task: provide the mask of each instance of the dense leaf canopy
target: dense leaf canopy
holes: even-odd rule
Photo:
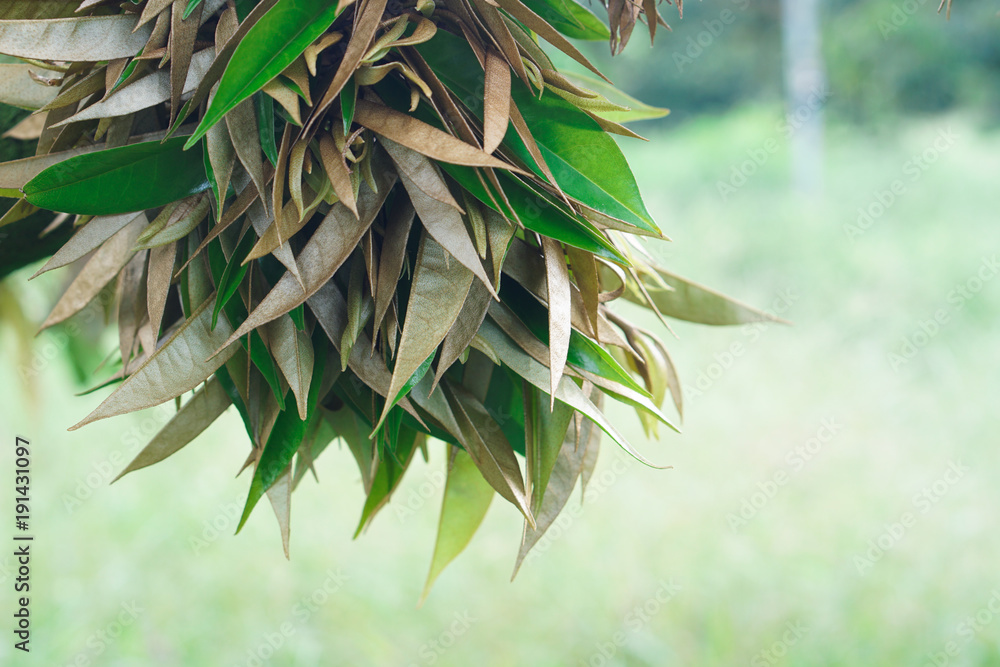
[[[606,397],[634,405],[649,433],[674,423],[661,411],[668,393],[681,414],[681,387],[664,343],[608,308],[622,297],[669,317],[721,326],[769,317],[656,266],[635,237],[662,238],[613,135],[635,136],[621,123],[666,113],[637,102],[628,107],[608,101],[609,84],[568,39],[607,40],[619,52],[642,22],[652,39],[661,20],[654,0],[606,0],[610,26],[574,0],[244,0],[46,1],[0,0],[0,52],[23,60],[0,71],[0,101],[39,110],[15,129],[22,138],[37,140],[36,156],[0,165],[1,193],[19,198],[0,224],[13,225],[43,209],[57,213],[47,230],[71,228],[75,233],[39,272],[77,263],[79,269],[45,325],[66,321],[114,283],[121,359],[111,395],[80,424],[145,408],[194,392],[124,472],[155,464],[184,447],[233,404],[252,444],[244,466],[254,470],[241,525],[264,494],[275,507],[287,553],[290,493],[330,442],[339,437],[356,457],[367,496],[359,532],[389,499],[416,451],[428,455],[428,437],[446,444],[448,472],[439,535],[428,584],[468,543],[496,492],[526,518],[520,561],[564,506],[579,477],[589,478],[602,432],[641,461],[645,459],[601,412]],[[545,53],[555,47],[593,73],[587,77],[559,71]]]

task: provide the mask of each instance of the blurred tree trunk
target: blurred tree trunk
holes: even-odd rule
[[[785,95],[789,125],[791,129],[793,184],[796,190],[813,195],[821,193],[823,182],[823,106],[827,97],[824,65],[821,51],[820,28],[820,0],[782,0],[782,23]]]

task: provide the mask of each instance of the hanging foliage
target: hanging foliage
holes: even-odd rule
[[[518,564],[563,507],[578,479],[590,476],[602,433],[643,463],[646,459],[601,411],[607,397],[633,406],[650,432],[676,424],[662,411],[667,395],[681,414],[681,388],[664,342],[610,310],[614,299],[627,299],[669,317],[719,326],[769,319],[758,311],[657,267],[636,237],[663,238],[640,196],[633,174],[611,135],[637,136],[620,123],[664,115],[666,110],[612,103],[604,94],[611,86],[568,39],[608,40],[614,53],[625,47],[638,23],[653,37],[662,20],[655,0],[605,0],[609,25],[576,0],[130,0],[0,0],[0,51],[23,61],[0,66],[0,101],[37,110],[15,130],[37,143],[36,156],[0,165],[0,193],[18,200],[0,222],[6,228],[43,210],[61,213],[50,226],[74,233],[38,273],[77,262],[80,268],[45,324],[60,323],[85,307],[107,285],[116,284],[120,363],[111,395],[77,426],[157,405],[193,392],[124,473],[160,462],[186,445],[233,405],[250,440],[250,489],[240,527],[265,494],[275,509],[287,554],[290,493],[333,439],[346,443],[357,462],[366,493],[359,533],[391,497],[416,452],[441,446],[447,473],[439,534],[428,583],[467,545],[496,493],[525,516],[525,530]],[[560,72],[545,53],[559,50],[593,74]],[[27,252],[5,258],[5,271],[39,257]]]

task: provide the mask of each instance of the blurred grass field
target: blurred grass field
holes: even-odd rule
[[[648,246],[671,269],[761,307],[779,306],[795,325],[721,330],[678,323],[669,345],[687,387],[684,434],[647,442],[632,411],[616,408],[612,415],[648,457],[673,469],[647,470],[606,441],[583,507],[577,497],[514,582],[509,582],[521,528],[517,512],[498,499],[468,550],[441,577],[423,609],[416,608],[432,550],[441,493],[442,447],[432,447],[431,462],[417,464],[367,534],[351,541],[364,497],[351,454],[334,446],[316,463],[321,484],[307,478],[293,497],[292,561],[285,561],[272,511],[262,504],[239,536],[232,535],[249,479],[233,477],[246,452],[245,433],[233,412],[168,462],[106,486],[170,412],[150,411],[66,432],[108,392],[78,398],[66,365],[55,360],[37,377],[33,401],[11,353],[0,358],[0,412],[7,431],[31,438],[33,449],[32,652],[15,660],[10,635],[0,645],[0,664],[75,665],[522,665],[1000,665],[1000,594],[1000,506],[998,429],[1000,280],[985,277],[1000,244],[996,174],[1000,172],[1000,133],[964,115],[908,120],[881,132],[833,124],[827,131],[826,193],[814,201],[787,192],[788,145],[778,131],[779,109],[752,107],[675,126],[668,120],[636,127],[654,141],[624,145],[653,215],[673,241]],[[781,147],[724,201],[716,187],[771,136]],[[38,322],[61,283],[57,274],[21,290],[25,307]],[[906,188],[859,236],[847,229],[897,178]],[[955,140],[915,179],[906,164],[950,128]],[[12,559],[0,557],[3,613],[10,623]],[[3,491],[0,517],[12,516],[12,490]],[[13,469],[12,448],[2,448],[2,470]],[[916,354],[893,362],[909,340]],[[12,349],[13,333],[2,327],[4,349]],[[8,284],[24,285],[25,271]],[[963,284],[970,298],[954,296]]]

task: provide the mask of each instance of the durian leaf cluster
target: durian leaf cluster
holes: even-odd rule
[[[275,510],[287,554],[291,493],[333,440],[350,448],[366,493],[357,531],[361,532],[390,499],[414,456],[433,450],[447,468],[440,527],[427,586],[468,543],[496,494],[515,507],[526,520],[518,564],[563,508],[578,480],[590,478],[602,436],[647,462],[602,410],[609,398],[634,407],[648,433],[670,428],[683,410],[680,382],[664,341],[611,309],[617,299],[629,300],[667,317],[720,326],[769,319],[768,315],[658,267],[637,237],[664,238],[641,198],[636,180],[613,136],[636,137],[623,123],[666,114],[617,92],[570,40],[607,40],[617,53],[641,23],[652,38],[663,21],[655,0],[605,0],[608,23],[575,0],[0,0],[0,53],[13,57],[0,67],[0,101],[34,111],[11,134],[38,145],[33,157],[0,164],[0,195],[16,199],[0,227],[30,230],[2,241],[32,248],[57,232],[66,240],[38,272],[74,265],[73,277],[43,326],[65,322],[106,290],[114,290],[119,342],[109,396],[79,425],[177,400],[179,410],[122,474],[160,462],[189,443],[227,410],[235,409],[246,427],[249,492],[240,527],[265,495]],[[555,48],[592,73],[586,76],[559,70],[546,53]],[[27,252],[5,256],[5,272],[38,258]],[[49,216],[44,230],[16,224],[38,214]]]

